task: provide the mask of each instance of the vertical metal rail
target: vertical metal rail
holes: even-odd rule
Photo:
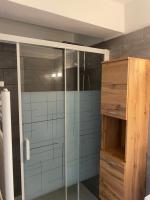
[[[67,81],[66,77],[67,79],[66,74],[66,49],[64,49],[64,71],[65,85],[65,93],[64,91],[65,95],[65,200],[69,199],[68,198],[67,187],[68,180],[67,179],[67,135],[66,131],[67,129],[66,130],[67,126],[67,122],[66,115],[67,111],[66,102],[67,104],[66,99],[67,84],[66,81]]]
[[[77,71],[77,102],[78,106],[77,107],[77,114],[78,112],[77,117],[78,115],[77,124],[78,128],[77,129],[78,139],[78,143],[77,141],[78,145],[78,181],[77,185],[78,183],[78,187],[77,191],[78,193],[77,197],[78,195],[78,200],[80,200],[80,53],[78,50],[77,55],[77,64],[78,62]]]
[[[18,99],[19,115],[19,123],[20,139],[20,152],[21,168],[21,185],[22,189],[21,187],[22,193],[22,200],[25,200],[25,193],[24,176],[24,158],[23,154],[24,150],[23,145],[24,141],[23,143],[23,135],[22,118],[22,108],[21,104],[22,106],[21,95],[21,77],[20,60],[20,44],[18,43],[16,44],[17,52],[17,70],[18,86]]]
[[[2,120],[3,138],[3,150],[4,168],[4,174],[5,192],[5,199],[8,200],[14,200],[14,190],[13,171],[13,164],[12,145],[12,137],[11,118],[11,113],[10,96],[10,92],[6,89],[5,89],[1,92],[2,108]]]
[[[83,57],[84,55],[83,64],[83,88],[82,88],[84,92],[85,88],[85,52],[82,53],[84,53]]]
[[[104,57],[104,61],[109,61],[110,57],[110,51],[109,50],[105,50]]]

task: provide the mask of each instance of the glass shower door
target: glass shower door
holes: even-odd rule
[[[100,92],[101,84],[100,86],[101,80],[101,62],[104,60],[103,55],[92,53],[84,52],[80,52],[80,103],[79,101],[80,109],[80,121],[79,144],[80,150],[79,154],[80,160],[79,168],[80,186],[80,199],[87,200],[99,200],[99,171],[100,149]]]
[[[64,54],[63,50],[51,48],[28,45],[21,44],[20,47],[21,82],[22,116],[22,122],[24,146],[24,166],[25,200],[37,199],[38,200],[46,199],[53,200],[65,200],[65,115],[64,76]]]
[[[21,86],[22,125],[22,132],[24,144],[24,160],[23,162],[25,198],[23,200],[87,200],[97,200],[99,191],[99,155],[100,133],[100,114],[99,110],[100,100],[100,62],[104,59],[99,54],[89,53],[70,50],[65,50],[39,46],[20,44],[20,64]]]
[[[66,184],[67,188],[66,193],[67,200],[78,200],[79,196],[79,53],[76,51],[70,50],[66,50],[65,53],[65,79],[65,111],[66,115],[65,128],[65,135],[66,135],[65,139],[66,149],[65,153],[66,157]]]

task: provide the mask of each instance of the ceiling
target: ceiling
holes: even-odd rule
[[[43,4],[41,0],[0,0],[0,18],[15,20],[19,22],[24,22],[29,25],[35,25],[42,28],[49,28],[61,30],[75,35],[81,35],[93,37],[101,39],[101,41],[110,39],[145,27],[150,26],[150,14],[149,10],[150,6],[150,0],[81,0],[72,1],[68,0],[57,0],[53,1],[45,0]],[[9,28],[13,30],[13,25],[11,24]],[[39,33],[37,30],[37,34],[43,34],[44,31]],[[27,30],[23,27],[25,30],[21,30],[24,32]],[[32,32],[29,27],[28,31]],[[1,26],[1,32],[3,29]],[[85,38],[79,38],[82,40]],[[20,34],[20,31],[17,32]],[[9,26],[9,24],[6,25]]]
[[[45,27],[52,28],[74,33],[76,34],[80,34],[95,37],[100,38],[103,40],[109,39],[117,36],[122,32],[111,29],[105,28],[104,27],[104,26],[95,25],[93,22],[93,24],[63,16],[62,16],[58,14],[48,12],[38,9],[36,9],[32,7],[22,5],[18,3],[14,3],[13,1],[9,0],[0,0],[0,5],[1,3],[0,10],[0,16],[1,18],[10,19],[22,22],[28,23]]]
[[[135,1],[133,0],[114,0],[120,2],[124,4],[128,3],[132,1]]]

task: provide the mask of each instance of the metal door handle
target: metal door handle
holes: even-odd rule
[[[28,162],[29,161],[31,157],[30,154],[30,140],[27,138],[25,138],[25,158]]]

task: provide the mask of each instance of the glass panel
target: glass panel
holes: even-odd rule
[[[80,141],[80,162],[79,166],[80,182],[80,199],[85,200],[94,200],[98,199],[99,195],[99,167],[100,133],[100,91],[101,69],[100,64],[104,57],[98,54],[82,52],[80,52],[80,135],[79,133]]]
[[[65,160],[64,152],[65,148],[65,136],[64,99],[64,65],[63,57],[64,53],[63,50],[51,48],[27,45],[21,45],[21,86],[22,106],[23,128],[23,133],[24,141],[26,138],[26,144],[24,147],[24,160],[25,188],[25,196],[26,200],[36,199],[39,200],[45,199],[54,200],[65,200],[65,170],[64,166]],[[30,151],[30,160],[27,160],[27,155]],[[30,149],[27,148],[29,140],[30,144]]]
[[[78,111],[79,107],[79,103],[78,98],[79,100],[78,94],[79,96],[78,87],[78,52],[76,51],[67,50],[66,53],[66,175],[67,195],[67,199],[70,200],[77,200],[78,198],[78,190],[79,170],[79,124],[78,126],[79,118],[79,113]]]

